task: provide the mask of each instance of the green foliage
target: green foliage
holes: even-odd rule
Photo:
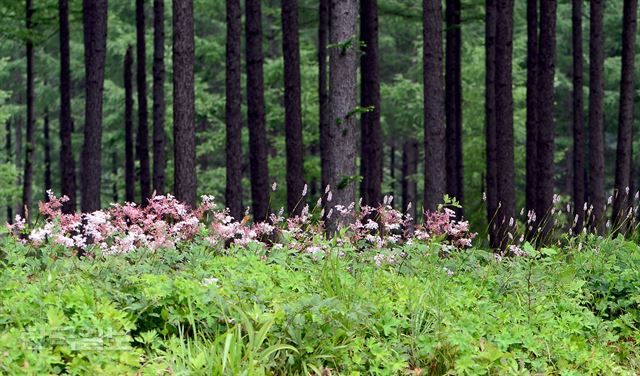
[[[410,256],[401,264],[376,267],[371,253],[331,254],[315,262],[310,256],[289,253],[286,249],[274,250],[265,258],[229,250],[225,256],[203,244],[194,244],[187,249],[156,254],[142,250],[126,255],[95,259],[60,257],[63,249],[49,248],[37,252],[5,237],[0,276],[0,350],[0,372],[9,374],[26,373],[113,374],[156,373],[225,375],[310,374],[388,375],[393,374],[636,374],[640,369],[640,291],[640,247],[620,239],[586,240],[581,250],[523,247],[530,256],[499,261],[491,254],[477,249],[441,259],[437,247],[409,246],[404,249]]]

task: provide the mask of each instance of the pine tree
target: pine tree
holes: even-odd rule
[[[231,216],[237,220],[241,219],[243,214],[242,207],[242,152],[241,137],[242,125],[241,102],[242,98],[241,93],[241,13],[240,0],[226,0],[227,17],[226,51],[226,105],[225,109],[226,127],[226,179],[225,202]]]
[[[62,210],[65,213],[73,213],[76,209],[76,169],[73,154],[72,141],[73,125],[71,113],[71,73],[70,75],[69,19],[68,0],[58,0],[59,22],[60,68],[60,101],[59,122],[60,154],[59,158],[60,172],[60,194],[66,196],[70,199],[62,205]]]

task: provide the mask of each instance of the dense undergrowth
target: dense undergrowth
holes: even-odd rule
[[[259,243],[225,249],[208,241],[193,241],[157,252],[141,249],[109,256],[71,257],[69,249],[59,244],[36,247],[6,236],[3,241],[0,269],[0,374],[130,374],[283,375],[310,374],[334,375],[457,374],[537,374],[596,375],[637,374],[640,370],[640,247],[620,239],[581,238],[581,246],[537,250],[524,246],[525,256],[499,259],[489,252],[472,249],[443,256],[439,242],[404,244],[398,250],[405,257],[394,263],[376,263],[375,253],[363,251],[350,244],[322,243],[326,253],[318,255],[284,247],[267,250]]]

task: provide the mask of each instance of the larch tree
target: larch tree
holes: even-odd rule
[[[327,202],[327,211],[326,222],[329,233],[334,233],[338,229],[352,220],[348,215],[343,215],[335,208],[340,205],[346,207],[355,203],[356,165],[357,150],[356,141],[357,134],[356,121],[356,87],[358,39],[357,34],[357,26],[358,8],[356,0],[331,0],[330,17],[330,46],[329,53],[330,57],[329,72],[330,77],[329,96],[329,107],[330,117],[328,125],[329,134],[328,157],[328,176],[332,199]]]
[[[584,222],[584,205],[586,201],[585,182],[586,174],[584,156],[584,144],[583,71],[582,0],[572,0],[572,52],[573,56],[572,89],[572,122],[573,144],[573,167],[572,198],[574,219],[572,224],[574,234],[579,234],[582,230]]]
[[[634,116],[633,112],[635,88],[635,48],[637,25],[637,0],[624,0],[624,7],[622,41],[622,48],[619,109],[619,116],[615,176],[615,183],[613,213],[613,219],[614,229],[624,234],[629,227],[633,214],[630,210],[631,204],[630,186],[632,185],[632,149]]]
[[[362,200],[362,204],[377,207],[381,201],[382,167],[383,152],[380,119],[380,93],[378,31],[378,0],[360,0],[360,24],[361,40],[363,44],[360,60],[361,86],[360,100],[363,111],[361,118],[361,153],[360,174],[362,178],[360,189]]]
[[[436,210],[437,206],[442,203],[446,188],[446,152],[445,133],[446,129],[443,66],[442,29],[442,5],[440,0],[423,0],[423,71],[424,105],[424,144],[425,148],[424,179],[424,209],[431,211]]]
[[[491,246],[495,248],[499,245],[496,240],[498,239],[497,232],[497,227],[495,221],[498,205],[497,178],[496,112],[495,103],[495,48],[497,15],[496,10],[496,0],[487,0],[485,4],[485,117],[485,134],[486,172],[486,183],[485,192],[487,215],[487,221]]]
[[[49,112],[47,107],[45,110],[43,121],[44,154],[44,199],[48,202],[48,191],[53,189],[52,185],[51,156],[51,147],[52,149],[50,134]]]
[[[34,66],[34,62],[33,29],[33,11],[32,0],[26,0],[26,15],[25,19],[27,33],[26,46],[26,137],[25,158],[23,174],[23,180],[22,203],[20,213],[30,224],[31,216],[32,199],[33,170],[35,143],[35,91]]]
[[[553,221],[549,218],[553,205],[554,179],[553,180],[554,167],[554,91],[556,32],[556,16],[557,0],[540,0],[540,25],[538,51],[537,81],[538,105],[536,114],[538,123],[537,142],[537,183],[536,212],[538,216],[545,218],[541,224],[540,241],[545,242],[553,225]]]
[[[539,39],[538,16],[538,8],[539,0],[529,0],[526,7],[527,29],[527,56],[526,60],[527,70],[526,97],[526,175],[525,198],[525,206],[528,214],[533,213],[542,218],[544,213],[537,213],[537,180],[538,168],[537,164],[538,160],[537,152],[538,122],[537,114],[538,110],[538,86],[537,82],[538,74],[538,47]],[[529,237],[534,237],[537,225],[536,221],[528,221],[527,228],[527,233]],[[534,231],[529,232],[529,227]]]
[[[249,152],[252,208],[254,219],[259,220],[264,220],[268,217],[270,188],[269,181],[266,127],[264,96],[263,69],[264,58],[262,47],[262,16],[260,0],[246,0],[245,6],[246,18],[246,44],[247,94],[247,102],[249,137],[250,148]]]
[[[6,157],[5,161],[9,164],[13,163],[12,137],[11,125],[11,121],[7,120],[5,124],[5,153]],[[7,223],[13,223],[14,219],[13,214],[13,207],[10,202],[6,207],[7,217]]]
[[[99,210],[101,206],[101,176],[102,172],[101,157],[102,123],[104,79],[107,37],[107,22],[108,0],[83,0],[83,19],[85,74],[85,110],[84,141],[81,162],[81,211],[88,212]]]
[[[154,47],[153,58],[153,105],[152,109],[153,113],[153,190],[159,194],[164,194],[166,181],[165,173],[166,161],[166,154],[165,149],[166,139],[164,126],[165,124],[165,94],[164,90],[165,72],[164,58],[165,52],[164,9],[164,0],[154,0],[153,5],[153,26],[154,32],[153,43]]]
[[[242,98],[241,91],[241,9],[240,0],[226,0],[226,19],[227,23],[226,46],[226,97],[225,108],[226,130],[226,179],[225,202],[231,216],[237,220],[241,219],[243,214],[242,205],[242,142],[241,137],[242,125],[241,102]]]
[[[125,53],[123,70],[124,74],[125,104],[124,123],[125,127],[124,131],[125,141],[125,202],[135,202],[135,170],[133,143],[133,107],[132,78],[132,67],[133,63],[131,46],[130,45]]]
[[[136,60],[137,68],[136,77],[138,100],[138,122],[136,144],[137,158],[139,161],[139,171],[141,202],[142,206],[146,206],[148,200],[151,196],[151,183],[149,154],[148,135],[148,117],[147,94],[146,69],[145,20],[145,0],[136,0],[135,12],[136,14]]]
[[[63,204],[62,209],[62,213],[73,213],[76,209],[76,169],[74,160],[72,143],[73,125],[71,107],[71,84],[70,61],[70,41],[69,18],[68,0],[58,0],[59,24],[60,73],[59,91],[60,95],[59,126],[60,149],[59,154],[60,178],[60,194],[66,196],[70,199]]]
[[[298,0],[281,0],[283,54],[284,62],[284,85],[285,123],[286,160],[287,206],[288,213],[293,216],[300,214],[304,206],[304,197],[302,196],[305,183],[304,178],[304,151],[302,126],[301,103],[300,58],[298,28]]]
[[[604,228],[605,190],[604,159],[604,48],[603,15],[604,0],[590,0],[590,7],[589,76],[589,154],[588,197],[589,201],[588,218],[590,229],[602,234]]]
[[[446,27],[445,68],[445,101],[446,135],[446,191],[449,196],[454,197],[462,204],[464,200],[463,153],[462,138],[462,93],[461,70],[461,0],[447,0],[445,12]],[[456,211],[461,212],[463,208],[456,208]]]
[[[193,8],[193,0],[173,0],[173,116],[174,162],[175,169],[174,176],[174,192],[177,199],[191,206],[196,206],[196,189],[197,185],[196,176],[195,123],[195,97],[194,66],[195,54]]]
[[[329,184],[328,171],[328,159],[329,141],[328,134],[329,120],[330,116],[328,115],[329,107],[328,85],[327,74],[327,51],[329,23],[329,4],[330,0],[319,0],[319,16],[318,39],[318,64],[319,68],[318,85],[319,109],[319,143],[321,166],[321,192]]]
[[[496,222],[498,230],[498,243],[503,249],[508,241],[508,234],[512,232],[515,219],[516,206],[514,152],[513,123],[512,61],[513,37],[513,0],[497,0],[496,6],[497,16],[496,22],[495,79],[496,143],[499,147],[497,149],[497,171],[498,209],[496,215]]]

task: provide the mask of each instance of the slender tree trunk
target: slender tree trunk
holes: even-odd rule
[[[7,120],[5,124],[5,141],[6,163],[12,163],[13,161],[12,139],[11,134],[11,121]],[[10,203],[6,206],[7,218],[7,223],[13,223],[14,218],[13,215],[13,207]]]
[[[331,0],[331,18],[330,43],[336,47],[330,48],[330,87],[329,95],[331,117],[329,121],[329,182],[333,198],[328,204],[329,211],[333,210],[333,214],[327,217],[327,228],[331,234],[354,219],[343,215],[337,210],[332,209],[339,205],[348,206],[355,202],[356,148],[356,139],[357,135],[356,118],[353,112],[356,107],[356,82],[358,39],[356,30],[357,26],[358,9],[356,0]]]
[[[165,153],[165,132],[164,128],[165,122],[165,94],[164,90],[165,72],[164,58],[165,52],[164,9],[164,0],[154,0],[154,5],[153,9],[154,17],[154,39],[153,72],[153,188],[156,193],[160,194],[164,194],[166,190],[165,185],[166,178],[165,173],[166,160]]]
[[[59,158],[60,170],[60,183],[61,195],[66,196],[70,199],[62,205],[62,209],[63,213],[73,213],[76,209],[76,176],[75,163],[73,155],[72,139],[73,127],[71,112],[71,85],[70,64],[68,0],[59,0],[59,24],[60,30],[59,34],[60,54],[60,103],[59,122],[60,154]]]
[[[246,0],[246,55],[248,116],[250,151],[250,164],[252,207],[255,220],[264,220],[268,217],[269,203],[269,195],[270,189],[269,185],[267,145],[266,134],[263,77],[263,63],[261,13],[260,0]]]
[[[497,150],[497,169],[498,173],[497,180],[499,206],[496,218],[496,223],[498,227],[498,239],[503,250],[510,241],[508,236],[513,230],[513,225],[515,218],[515,206],[516,202],[515,187],[514,147],[513,130],[513,105],[512,82],[512,48],[513,26],[513,0],[497,0],[496,54],[495,58],[496,102],[496,141],[499,146]]]
[[[111,161],[111,173],[113,177],[117,176],[118,170],[118,164],[117,155],[115,151],[115,144],[114,146],[112,142]],[[113,179],[112,184],[112,202],[116,202],[115,203],[119,202],[118,187],[118,181],[115,179]]]
[[[52,190],[52,184],[51,161],[51,144],[50,133],[49,114],[48,109],[45,109],[44,120],[44,169],[45,167],[44,176],[44,199],[48,201],[48,196],[47,192]]]
[[[147,94],[146,71],[145,19],[145,0],[136,0],[136,39],[137,75],[136,75],[138,99],[138,122],[136,146],[137,146],[137,158],[140,162],[139,169],[141,201],[141,205],[146,206],[151,195],[151,183],[149,154],[148,135],[148,117]]]
[[[21,171],[23,166],[23,160],[22,156],[23,150],[23,126],[22,122],[23,120],[21,116],[17,115],[14,120],[15,124],[15,161],[16,171]],[[21,188],[23,176],[20,176],[23,174],[17,174],[15,184],[17,188]],[[14,211],[17,215],[22,212],[21,206],[21,200],[15,204]],[[18,94],[17,103],[21,103],[21,98]]]
[[[360,25],[361,39],[364,45],[360,61],[361,67],[361,91],[360,95],[361,105],[366,111],[361,115],[361,165],[360,174],[363,179],[360,187],[362,199],[362,204],[377,207],[381,202],[382,166],[382,144],[380,118],[380,96],[378,32],[378,9],[377,0],[361,0]]]
[[[328,135],[329,107],[329,103],[327,79],[327,50],[329,19],[329,4],[330,0],[319,0],[319,17],[318,40],[319,86],[319,127],[321,170],[321,192],[325,189],[329,183],[328,172],[328,160],[329,140]]]
[[[390,148],[389,170],[390,172],[390,190],[388,195],[391,197],[395,197],[397,179],[396,174],[396,148],[393,143]],[[392,204],[393,207],[393,201]]]
[[[604,49],[603,14],[604,0],[590,0],[590,54],[589,119],[589,196],[590,209],[589,222],[590,228],[598,233],[602,233],[604,228],[603,224],[605,200],[604,150]]]
[[[283,54],[284,59],[285,105],[285,121],[287,184],[287,208],[290,215],[298,215],[302,210],[305,204],[302,194],[304,187],[304,152],[302,128],[301,103],[300,60],[298,29],[298,11],[297,0],[282,0],[281,4],[282,8]]]
[[[539,220],[545,213],[537,213],[537,182],[538,168],[537,164],[538,160],[537,152],[538,144],[538,83],[538,54],[539,50],[538,5],[540,0],[527,0],[527,83],[526,106],[526,172],[525,205],[529,218],[532,218],[529,213],[535,213]],[[537,221],[528,221],[526,234],[527,232],[529,238],[534,237],[537,227]]]
[[[537,77],[538,106],[536,115],[538,122],[537,149],[537,196],[536,213],[543,218],[539,241],[545,242],[553,225],[553,221],[550,216],[553,203],[554,184],[553,180],[554,164],[554,86],[556,33],[556,16],[557,0],[540,0],[540,23]]]
[[[196,161],[195,138],[195,106],[194,63],[195,55],[193,12],[193,0],[173,0],[173,102],[174,144],[174,189],[176,198],[194,207],[196,203]]]
[[[573,204],[574,210],[573,229],[573,233],[577,234],[581,232],[584,224],[584,203],[586,202],[585,187],[584,143],[583,104],[583,69],[582,24],[582,0],[572,0],[572,34],[573,56],[573,96],[572,100],[573,156]]]
[[[418,159],[418,141],[415,139],[410,139],[404,142],[403,149],[402,174],[402,205],[403,211],[410,215],[413,219],[412,223],[415,223],[417,212],[417,184],[416,179]]]
[[[491,246],[495,249],[499,244],[496,229],[495,218],[498,206],[497,175],[496,115],[495,100],[495,50],[496,28],[496,0],[487,0],[485,4],[485,68],[486,72],[485,79],[485,120],[486,152],[486,195],[487,221],[489,232],[489,238]]]
[[[633,124],[634,120],[633,111],[635,88],[634,84],[635,74],[635,47],[637,23],[637,0],[624,0],[624,6],[622,44],[622,62],[620,86],[619,119],[615,177],[615,184],[613,214],[614,229],[625,234],[629,226],[631,218],[630,205],[630,191],[632,171],[632,156]]]
[[[26,122],[26,138],[25,159],[23,177],[23,185],[21,215],[30,223],[31,218],[32,200],[33,168],[33,159],[35,147],[35,101],[34,78],[34,60],[33,43],[31,39],[32,35],[28,35],[26,45],[26,73],[27,79],[26,86]],[[32,26],[32,19],[33,13],[32,0],[26,0],[26,29],[31,32]]]
[[[81,191],[81,208],[83,212],[91,212],[101,209],[101,147],[104,77],[107,37],[107,16],[108,0],[83,0],[83,24],[85,53],[85,112],[84,143],[82,152],[81,169],[82,182]]]
[[[425,147],[424,200],[424,210],[435,211],[437,207],[442,202],[446,187],[446,171],[445,114],[444,83],[442,65],[442,6],[440,0],[423,0],[423,58],[424,72],[423,76],[424,84],[424,143]]]
[[[226,0],[227,17],[226,54],[226,105],[225,109],[226,123],[226,182],[225,201],[231,216],[237,220],[241,219],[243,214],[242,205],[242,155],[241,134],[242,126],[241,103],[242,98],[241,91],[241,9],[240,0]]]
[[[461,7],[460,0],[447,0],[445,13],[446,29],[445,99],[446,127],[446,173],[447,193],[452,197],[457,198],[459,202],[463,203],[464,182],[463,175],[462,134],[462,106],[461,61]],[[461,215],[462,209],[456,209]]]
[[[135,179],[134,162],[133,139],[134,132],[133,125],[133,104],[132,81],[132,66],[133,64],[131,46],[130,45],[126,52],[124,60],[124,69],[125,103],[125,190],[125,202],[135,202]]]

